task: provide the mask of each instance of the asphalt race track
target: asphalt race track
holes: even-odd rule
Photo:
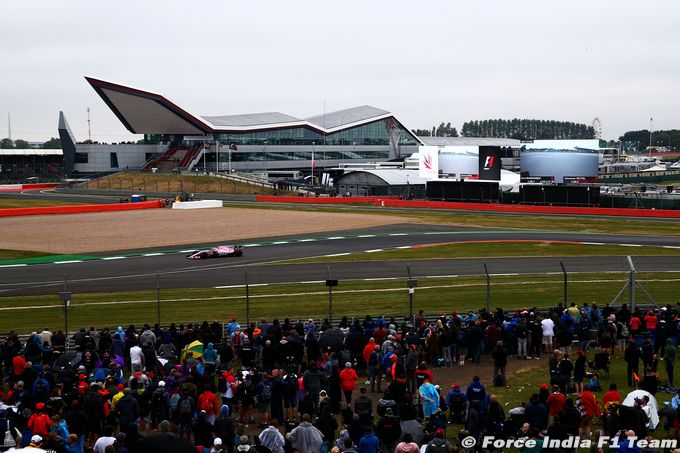
[[[101,260],[15,267],[6,266],[0,269],[0,296],[40,294],[54,294],[64,289],[64,281],[68,279],[68,289],[74,292],[104,292],[134,290],[155,290],[159,274],[162,288],[201,288],[244,284],[246,268],[250,284],[316,281],[325,280],[328,275],[327,264],[276,264],[272,261],[402,247],[414,245],[466,241],[520,240],[569,241],[599,244],[625,244],[627,254],[634,256],[638,246],[680,247],[680,237],[646,236],[469,228],[440,225],[401,224],[361,230],[344,231],[316,236],[255,239],[245,243],[244,257],[193,261],[184,259],[185,253],[156,253],[151,249],[142,251],[152,256],[122,257],[111,255]],[[485,262],[491,274],[561,272],[560,257],[513,258],[456,258],[451,259],[419,260],[409,262],[413,277],[444,275],[482,275]],[[407,277],[406,262],[402,261],[334,263],[330,265],[332,278],[341,280]],[[589,257],[568,257],[561,259],[569,272],[585,272],[628,271],[628,265],[624,256],[593,256]],[[633,258],[638,271],[680,271],[680,256],[645,256]],[[198,249],[216,244],[178,246],[178,250]]]

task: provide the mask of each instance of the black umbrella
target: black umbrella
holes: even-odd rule
[[[170,433],[159,433],[148,436],[130,448],[130,453],[195,453],[197,448],[193,446],[188,441]]]
[[[319,336],[319,344],[322,349],[328,351],[339,352],[341,349],[344,342],[344,336],[340,329],[336,328],[323,331]]]
[[[82,357],[82,352],[67,352],[62,354],[55,360],[53,364],[53,368],[60,369],[66,368],[68,366],[75,367],[80,364]]]

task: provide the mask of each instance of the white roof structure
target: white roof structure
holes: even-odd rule
[[[160,94],[104,80],[87,77],[85,78],[131,133],[160,134],[177,134],[192,135],[222,133],[234,133],[254,131],[266,131],[297,127],[305,128],[321,134],[328,134],[389,118],[393,118],[419,144],[420,140],[394,118],[393,114],[387,111],[366,105],[330,112],[304,119],[278,112],[269,112],[248,114],[213,116],[199,116],[190,113]]]
[[[5,156],[37,156],[58,155],[60,156],[64,154],[61,149],[49,149],[31,148],[26,149],[0,149],[0,155]]]

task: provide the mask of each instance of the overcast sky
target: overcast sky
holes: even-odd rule
[[[213,115],[278,111],[302,118],[326,111],[366,104],[389,110],[409,128],[426,128],[445,120],[459,128],[467,120],[512,117],[566,120],[590,124],[596,116],[602,121],[604,138],[616,138],[626,130],[649,128],[649,117],[654,117],[654,129],[680,128],[680,1],[589,0],[549,1],[496,0],[442,1],[241,1],[57,1],[1,0],[0,9],[0,137],[7,137],[7,114],[11,111],[13,139],[45,140],[57,135],[58,110],[63,110],[79,141],[87,138],[86,108],[91,107],[92,139],[108,142],[134,139],[84,79],[88,75],[158,92],[196,115]]]

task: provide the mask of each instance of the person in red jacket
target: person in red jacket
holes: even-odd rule
[[[51,421],[50,417],[44,412],[45,405],[41,402],[36,404],[36,412],[31,415],[28,421],[27,427],[30,429],[33,435],[39,435],[45,437],[49,432]]]
[[[210,384],[207,384],[204,388],[204,392],[198,396],[198,406],[199,410],[206,412],[206,420],[212,425],[214,424],[218,411],[220,407],[216,394],[214,393]]]
[[[371,374],[372,370],[369,361],[370,357],[372,353],[375,349],[375,338],[371,337],[368,343],[364,348],[362,354],[366,367],[367,379],[365,383],[366,385],[370,384]]]
[[[355,370],[351,367],[351,363],[347,362],[344,369],[340,373],[340,387],[344,394],[346,402],[349,408],[351,404],[352,398],[352,393],[355,389],[358,376]]]
[[[617,388],[617,384],[611,383],[608,391],[603,395],[602,399],[602,403],[605,415],[609,414],[609,406],[614,403],[619,404],[622,402],[622,397],[620,393]]]
[[[591,426],[594,416],[601,416],[601,412],[596,398],[590,390],[590,386],[586,384],[583,391],[579,397],[581,401],[584,413],[580,423],[579,433],[582,438],[590,439],[591,430]]]
[[[549,395],[546,402],[549,412],[549,426],[552,425],[553,418],[560,413],[565,406],[566,400],[565,395],[560,392],[560,387],[557,385],[553,385],[553,393]]]
[[[26,361],[24,357],[23,352],[19,352],[16,356],[12,358],[12,368],[13,376],[12,382],[17,382],[23,374],[26,367]]]

